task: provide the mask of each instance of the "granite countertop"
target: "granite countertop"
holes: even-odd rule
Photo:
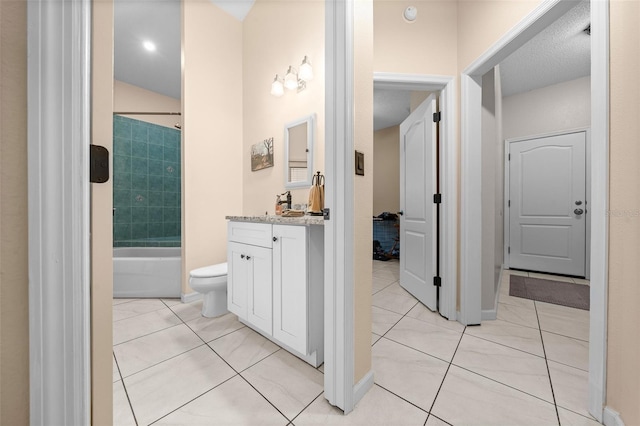
[[[313,216],[291,217],[284,217],[276,215],[261,215],[257,216],[226,216],[225,219],[232,221],[262,223],[282,224],[297,225],[324,225],[324,220],[323,216]]]

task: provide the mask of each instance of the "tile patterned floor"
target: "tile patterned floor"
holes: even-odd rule
[[[200,316],[201,302],[183,304],[174,299],[114,299],[114,425],[386,425],[598,425],[587,413],[588,312],[514,297],[508,295],[509,271],[505,271],[500,290],[498,320],[485,322],[479,327],[465,327],[429,311],[398,285],[398,261],[374,262],[372,324],[372,360],[375,379],[374,387],[348,416],[328,404],[323,395],[323,368],[314,369],[239,322],[233,313],[212,320]]]

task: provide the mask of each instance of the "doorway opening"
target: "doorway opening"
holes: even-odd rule
[[[433,178],[433,194],[440,193],[442,202],[439,206],[442,217],[453,217],[456,207],[455,191],[456,187],[455,165],[456,149],[453,142],[453,98],[452,78],[430,76],[381,73],[374,73],[374,90],[389,96],[393,93],[403,93],[406,101],[404,117],[394,119],[398,127],[397,132],[389,131],[377,135],[381,137],[390,132],[397,144],[396,157],[391,160],[395,162],[397,157],[397,171],[392,172],[393,177],[398,176],[398,180],[392,183],[397,193],[393,195],[393,188],[374,189],[374,216],[385,216],[385,206],[397,208],[396,212],[400,218],[397,224],[397,236],[400,247],[404,246],[401,222],[407,218],[403,215],[402,176],[401,156],[405,148],[400,146],[402,121],[409,117],[410,113],[421,108],[427,108],[424,101],[432,94],[434,108],[437,97],[438,108],[429,114],[440,111],[441,121],[433,129],[439,129],[439,149],[433,146],[433,164],[427,166],[420,160],[420,166],[415,166],[423,172],[428,171]],[[436,225],[437,218],[434,206],[430,226],[438,226],[440,238],[436,239],[437,232],[433,232],[428,241],[433,249],[429,254],[429,260],[421,259],[421,263],[429,263],[433,270],[429,272],[428,283],[429,287],[435,283],[434,277],[440,277],[441,287],[433,291],[433,303],[429,303],[429,309],[438,310],[441,315],[450,320],[456,320],[456,244],[455,240],[456,228],[454,221],[442,221]],[[401,248],[398,252],[399,262],[399,269],[406,268]],[[400,286],[407,288],[402,277],[403,272],[399,270]],[[431,196],[423,208],[433,206]],[[374,292],[377,285],[382,286],[389,283],[381,282],[374,282]],[[436,261],[436,252],[440,253],[440,263]],[[383,121],[377,130],[386,128]],[[396,240],[386,242],[392,247]],[[407,276],[421,275],[405,272]],[[379,181],[374,178],[374,188]],[[435,293],[439,291],[439,301]],[[440,183],[439,191],[436,183]]]
[[[575,3],[554,2],[541,4],[538,8],[483,55],[463,71],[461,79],[462,94],[461,117],[461,157],[462,161],[461,176],[461,234],[461,305],[463,314],[479,323],[481,316],[481,307],[469,301],[478,300],[482,288],[472,284],[473,278],[482,271],[481,262],[473,256],[482,250],[483,240],[481,229],[483,219],[477,215],[476,206],[482,205],[481,188],[482,165],[481,156],[483,76],[510,55],[574,7]],[[590,90],[592,102],[590,112],[592,138],[594,142],[590,159],[592,174],[592,187],[589,213],[591,217],[590,311],[589,316],[589,370],[588,374],[589,412],[601,422],[603,417],[605,378],[606,324],[606,310],[607,222],[606,218],[607,194],[608,99],[608,2],[592,2],[590,15],[591,21],[591,75]]]

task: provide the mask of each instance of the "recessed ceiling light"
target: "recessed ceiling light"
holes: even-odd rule
[[[149,41],[144,41],[143,44],[143,46],[147,51],[152,52],[156,50],[156,46],[153,42]]]

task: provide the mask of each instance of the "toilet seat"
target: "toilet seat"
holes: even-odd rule
[[[227,266],[227,262],[219,264],[212,265],[195,269],[190,272],[190,276],[194,278],[211,278],[215,277],[226,276],[228,271]]]

